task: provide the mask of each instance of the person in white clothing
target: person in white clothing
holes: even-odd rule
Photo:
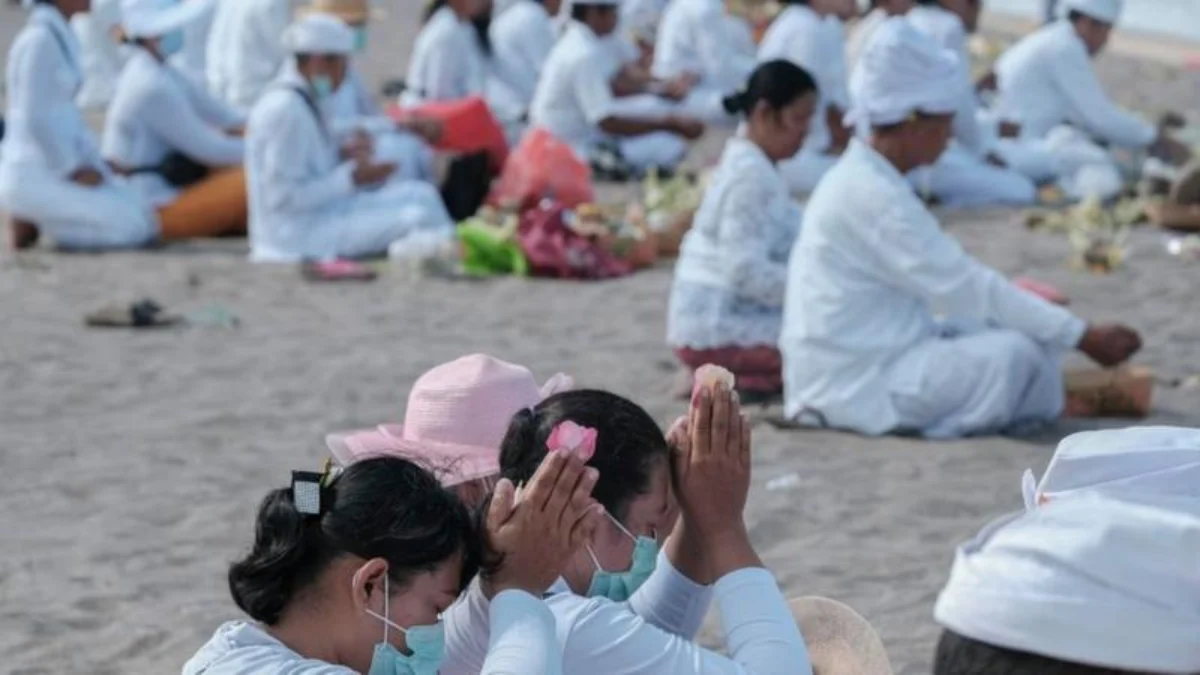
[[[419,33],[410,58],[405,90],[400,100],[404,106],[416,106],[426,102],[455,100],[477,95],[484,96],[489,66],[472,21],[489,9],[486,0],[438,0],[432,6],[432,12]]]
[[[589,496],[597,476],[576,457],[558,452],[543,463],[517,502],[513,484],[502,480],[490,505],[482,533],[476,530],[471,512],[454,493],[414,459],[386,456],[363,459],[343,469],[326,469],[323,473],[293,472],[291,487],[270,491],[259,508],[253,549],[228,569],[228,586],[234,601],[253,621],[226,622],[183,667],[182,675],[243,675],[251,673],[287,673],[291,675],[433,675],[447,658],[441,618],[479,568],[483,549],[498,560],[483,571],[490,600],[486,654],[477,672],[481,675],[564,674],[553,615],[539,597],[553,581],[557,570],[599,524],[601,510]]]
[[[311,14],[295,22],[284,35],[285,44],[295,59],[252,111],[247,129],[247,175],[250,188],[250,238],[252,259],[260,261],[326,260],[383,254],[392,245],[407,239],[441,243],[453,238],[453,224],[436,188],[422,181],[389,181],[396,165],[376,162],[361,148],[340,149],[326,120],[322,105],[342,84],[354,44],[354,33],[343,21],[325,14]]]
[[[793,157],[803,143],[817,104],[816,84],[807,72],[789,61],[779,60],[759,64],[742,93],[729,105],[746,118],[740,133],[728,141],[691,228],[683,241],[669,300],[667,340],[677,356],[691,372],[710,363],[726,368],[736,376],[739,393],[747,403],[750,397],[777,396],[782,390],[781,359],[778,349],[788,259],[803,217],[778,169],[777,162]]]
[[[588,0],[571,5],[571,21],[546,62],[531,108],[531,124],[542,127],[570,146],[587,162],[610,151],[619,156],[617,162],[637,173],[653,168],[672,169],[682,160],[688,149],[687,141],[703,135],[704,125],[694,118],[679,114],[678,103],[690,93],[691,81],[686,79],[663,81],[652,78],[635,63],[623,60],[625,51],[612,36],[618,25],[618,0]]]
[[[945,628],[937,646],[934,675],[1007,675],[1013,673],[1068,675],[1200,674],[1200,653],[1195,636],[1200,629],[1200,588],[1195,571],[1200,546],[1200,499],[1192,482],[1192,489],[1170,494],[1138,490],[1115,490],[1097,485],[996,520],[958,548],[950,576],[935,605],[934,619]],[[1152,430],[1153,435],[1190,435],[1194,456],[1195,430]],[[1094,468],[1101,469],[1107,462],[1099,455]]]
[[[278,75],[288,56],[282,44],[282,36],[292,20],[293,0],[219,0],[208,40],[206,66],[209,91],[236,110],[248,112]]]
[[[40,233],[47,233],[59,247],[71,249],[95,250],[144,246],[158,238],[158,224],[152,207],[102,159],[96,140],[75,101],[83,79],[79,45],[67,21],[89,8],[89,0],[38,0],[28,22],[15,39],[7,59],[7,102],[5,135],[0,148],[0,205],[11,215],[11,244],[18,249],[34,245]]]
[[[753,675],[758,673],[812,675],[805,642],[775,580],[750,545],[742,515],[749,487],[750,431],[732,391],[723,384],[699,386],[690,417],[675,423],[669,443],[651,416],[631,401],[603,391],[562,392],[516,414],[501,447],[501,476],[518,484],[528,480],[546,456],[569,452],[586,460],[599,473],[593,494],[608,515],[580,550],[563,565],[560,578],[550,589],[545,601],[555,616],[565,672],[574,675]],[[445,613],[447,656],[441,675],[478,674],[486,655],[490,622],[487,583],[472,583],[463,600]],[[705,649],[693,641],[711,601],[716,601],[729,656]]]
[[[491,22],[489,32],[492,49],[492,65],[486,86],[489,105],[499,119],[506,120],[509,144],[515,146],[523,133],[533,99],[544,65],[558,38],[553,19],[561,9],[562,0],[519,0]]]
[[[844,33],[831,27],[831,22],[838,22],[839,0],[789,0],[786,8],[769,27],[759,47],[758,56],[760,60],[786,59],[809,72],[817,82],[820,98],[816,118],[804,145],[795,157],[780,163],[779,168],[792,192],[796,194],[810,194],[824,175],[834,165],[849,139],[850,133],[844,121],[844,114],[849,105],[844,56],[845,52]]]
[[[85,109],[103,110],[111,101],[115,93],[118,78],[125,61],[120,45],[118,32],[121,22],[120,0],[93,0],[89,11],[75,15],[70,22],[81,47],[81,61],[84,73],[84,83],[77,97],[78,104]]]
[[[790,260],[781,342],[787,415],[801,424],[815,424],[873,434],[910,432],[938,438],[1002,431],[1019,424],[1052,422],[1063,413],[1065,394],[1059,352],[1076,347],[1106,367],[1124,362],[1140,348],[1140,336],[1124,326],[1089,325],[1067,311],[1013,285],[1000,274],[975,260],[944,232],[904,177],[912,169],[935,162],[948,144],[960,98],[961,75],[956,59],[930,42],[901,17],[884,22],[859,62],[863,86],[851,112],[852,121],[862,117],[872,130],[866,140],[857,139],[807,203],[804,225]]]
[[[976,31],[981,5],[980,0],[918,0],[918,5],[905,15],[916,29],[942,48],[950,51],[958,58],[961,72],[961,107],[955,116],[953,141],[936,163],[916,170],[911,177],[914,183],[925,196],[935,198],[946,207],[973,207],[997,205],[1028,205],[1036,202],[1037,192],[1034,177],[1043,180],[1051,177],[1044,175],[1029,176],[1009,164],[1006,158],[1016,159],[1025,157],[1018,145],[1010,144],[1003,154],[997,146],[997,134],[980,123],[978,97],[971,81],[970,58],[967,48],[967,35]]]
[[[1001,57],[996,66],[998,93],[992,110],[999,119],[1020,125],[1020,138],[1040,141],[1055,158],[1061,185],[1068,196],[1079,199],[1091,196],[1109,198],[1121,192],[1123,180],[1108,148],[1146,150],[1153,155],[1172,157],[1187,153],[1161,129],[1121,109],[1106,95],[1090,60],[1103,49],[1122,9],[1122,0],[1063,0],[1066,18],[1047,26],[1020,41]]]
[[[120,77],[117,93],[106,119],[102,150],[109,163],[125,172],[146,201],[159,211],[160,237],[166,240],[245,233],[248,201],[242,164],[246,150],[241,135],[246,118],[216,100],[166,61],[184,45],[186,27],[201,18],[206,6],[195,0],[123,0],[123,28],[135,50]]]
[[[371,11],[369,0],[315,0],[303,9],[304,13],[322,13],[338,17],[354,31],[356,57],[348,67],[345,79],[323,107],[335,136],[344,147],[354,146],[371,155],[376,161],[396,164],[395,179],[433,182],[435,178],[433,166],[434,152],[428,143],[436,141],[441,132],[441,125],[435,121],[413,116],[399,122],[386,115],[370,91],[356,61],[367,49]]]
[[[694,87],[682,104],[682,108],[707,123],[733,125],[738,119],[724,108],[722,100],[742,89],[756,64],[755,52],[743,48],[744,43],[737,39],[737,28],[734,24],[746,20],[730,15],[721,0],[675,0],[668,5],[659,25],[655,43],[652,75],[665,80],[682,77],[694,78]]]

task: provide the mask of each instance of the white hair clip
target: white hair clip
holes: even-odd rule
[[[320,516],[322,507],[321,499],[323,475],[315,472],[292,471],[292,496],[295,507],[299,513],[308,516]]]

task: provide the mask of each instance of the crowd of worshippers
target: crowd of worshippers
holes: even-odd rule
[[[406,239],[436,244],[453,236],[454,222],[473,214],[499,167],[479,156],[446,157],[432,147],[444,129],[421,106],[480,97],[512,146],[532,127],[547,130],[599,170],[620,166],[622,176],[675,168],[708,127],[737,128],[753,110],[742,108],[748,81],[759,64],[782,60],[802,69],[779,75],[814,92],[801,145],[785,154],[768,154],[760,168],[782,178],[776,187],[793,197],[811,194],[841,160],[855,161],[854,139],[867,140],[878,127],[861,61],[879,26],[903,14],[914,31],[956,57],[956,77],[944,79],[944,114],[954,118],[950,142],[933,160],[901,166],[904,182],[946,206],[1032,204],[1040,184],[1057,183],[1069,197],[1112,196],[1123,184],[1111,149],[1179,150],[1160,130],[1119,109],[1106,95],[1090,64],[1120,13],[1118,0],[1063,1],[1063,17],[1017,44],[978,86],[972,82],[966,44],[978,21],[981,0],[880,0],[847,41],[845,23],[856,14],[853,0],[791,0],[763,33],[719,0],[435,0],[427,9],[395,102],[414,114],[386,116],[359,68],[374,10],[365,0],[130,0],[24,0],[33,12],[8,54],[6,131],[0,163],[0,205],[9,213],[12,244],[29,247],[44,233],[61,248],[93,250],[138,247],[161,241],[248,233],[253,260],[275,261],[373,256]],[[103,138],[96,142],[80,107],[106,110]],[[917,81],[888,94],[893,109],[922,95]],[[740,134],[727,162],[750,151]]]
[[[228,591],[246,617],[223,624],[183,667],[183,675],[293,674],[298,675],[713,675],[889,675],[893,672],[881,638],[862,616],[839,602],[813,595],[788,599],[750,541],[744,514],[750,487],[751,430],[725,372],[699,382],[687,411],[665,433],[639,404],[606,391],[579,389],[561,373],[540,387],[528,369],[477,353],[436,367],[419,378],[409,393],[404,419],[326,437],[331,458],[322,471],[298,471],[262,500],[249,551],[228,568]],[[1063,440],[1040,481],[1027,472],[1021,492],[1025,508],[994,521],[959,549],[932,614],[943,630],[932,661],[934,675],[1195,675],[1200,672],[1200,588],[1195,564],[1200,542],[1200,430],[1154,427],[1082,433]],[[707,650],[695,638],[711,607],[727,651]]]

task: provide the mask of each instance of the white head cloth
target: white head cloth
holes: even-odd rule
[[[942,49],[931,39],[920,33],[903,17],[892,17],[881,23],[860,57],[855,74],[855,100],[846,123],[853,126],[865,122],[872,126],[884,126],[902,122],[915,112],[934,114],[949,114],[957,111],[966,92],[957,57],[951,51]]]
[[[128,36],[134,38],[154,38],[164,36],[184,28],[214,9],[214,3],[210,0],[121,0],[120,4],[123,30]]]
[[[1140,672],[1192,674],[1200,669],[1200,497],[1117,497],[1102,493],[1082,493],[1071,499],[1053,501],[1040,508],[1007,517],[986,527],[975,539],[959,547],[950,577],[935,606],[935,620],[945,627],[972,640],[1073,663]]]
[[[1170,427],[1135,427],[1126,429],[1089,432],[1072,435],[1061,442],[1040,482],[1034,481],[1032,472],[1027,471],[1022,486],[1026,508],[1033,509],[1040,503],[1053,501],[1086,491],[1153,496],[1159,495],[1200,496],[1200,430]]]
[[[291,54],[315,54],[348,55],[354,52],[355,44],[355,36],[353,30],[344,22],[338,18],[327,14],[313,13],[298,19],[288,27],[283,36],[283,45]]]
[[[1072,11],[1077,11],[1091,18],[1114,26],[1119,19],[1123,6],[1123,0],[1064,0],[1061,4],[1059,11],[1064,18]]]

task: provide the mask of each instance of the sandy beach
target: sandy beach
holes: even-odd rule
[[[664,424],[683,409],[670,395],[677,368],[663,340],[671,264],[620,281],[591,285],[506,279],[484,282],[413,281],[396,272],[361,286],[317,286],[303,282],[295,268],[249,265],[244,242],[221,240],[155,251],[91,256],[38,251],[0,257],[0,468],[0,672],[29,675],[67,672],[122,675],[175,673],[221,622],[239,617],[225,586],[226,565],[251,543],[255,505],[268,490],[287,484],[291,470],[319,468],[325,432],[401,419],[408,387],[429,366],[481,350],[530,367],[542,379],[560,370],[574,374],[582,385],[612,389],[642,403]],[[900,439],[868,439],[825,431],[781,432],[761,424],[756,430],[755,484],[747,517],[755,543],[788,595],[824,595],[852,604],[878,628],[898,674],[927,675],[938,630],[930,614],[957,545],[990,519],[1019,507],[1021,471],[1044,469],[1056,441],[1075,430],[1122,426],[1122,422],[1062,424],[1037,438],[990,438],[937,443]],[[1200,264],[1169,256],[1163,232],[1137,230],[1126,267],[1105,277],[1069,270],[1064,236],[1026,231],[1015,210],[947,214],[945,225],[973,254],[1007,274],[1033,276],[1066,290],[1082,317],[1123,320],[1144,331],[1147,348],[1136,360],[1169,379],[1200,374]],[[1098,63],[1106,83],[1123,103],[1145,109],[1173,108],[1198,114],[1200,73],[1149,60],[1110,54]],[[238,327],[200,326],[139,333],[84,329],[82,315],[108,303],[146,296],[184,313],[215,309],[238,316]],[[402,74],[416,26],[415,0],[388,0],[387,15],[372,31],[366,72],[376,81]],[[1159,388],[1152,423],[1200,426],[1200,388]],[[8,6],[0,10],[0,43],[7,49],[24,16]],[[710,136],[692,159],[714,158],[722,139]],[[607,199],[628,197],[631,189],[605,189]]]

